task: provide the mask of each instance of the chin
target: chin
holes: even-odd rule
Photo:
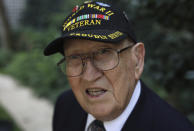
[[[110,121],[116,118],[117,117],[111,114],[104,114],[100,113],[102,114],[93,114],[93,115],[97,120],[106,121]]]
[[[119,114],[115,112],[112,111],[114,110],[109,108],[109,111],[108,108],[104,108],[102,109],[97,109],[91,110],[91,113],[89,114],[91,114],[97,119],[103,121],[109,121],[115,119]]]

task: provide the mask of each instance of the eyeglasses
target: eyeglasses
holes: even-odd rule
[[[108,48],[100,49],[87,55],[74,55],[66,56],[61,60],[57,63],[57,66],[59,66],[63,73],[69,77],[74,77],[82,75],[85,69],[87,61],[87,59],[90,59],[91,63],[98,69],[102,71],[105,71],[114,69],[119,63],[119,54],[124,51],[132,47],[134,45],[131,45],[129,46],[119,50],[111,49],[113,48]]]

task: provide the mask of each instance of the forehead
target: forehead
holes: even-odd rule
[[[65,54],[76,53],[85,53],[89,52],[94,51],[101,48],[111,48],[116,49],[120,47],[122,45],[118,43],[108,43],[95,41],[80,39],[70,39],[66,41],[65,40],[64,48]]]

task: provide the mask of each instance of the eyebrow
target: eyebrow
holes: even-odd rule
[[[102,45],[96,45],[90,48],[92,49],[88,50],[89,52],[83,53],[82,49],[77,48],[79,49],[73,49],[69,51],[70,53],[68,54],[71,54],[66,56],[69,56],[73,54],[86,54],[90,52],[95,52],[96,51],[100,49],[109,48],[116,49],[116,46],[109,44],[106,44]],[[68,52],[66,50],[65,50],[65,52]],[[95,50],[92,50],[93,49]],[[66,53],[65,53],[65,54],[66,54]]]

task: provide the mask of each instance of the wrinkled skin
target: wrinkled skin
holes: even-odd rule
[[[118,66],[111,70],[105,71],[98,70],[88,59],[87,61],[87,65],[82,75],[75,77],[68,77],[68,80],[74,94],[75,94],[76,98],[82,107],[85,111],[91,114],[97,119],[104,121],[112,120],[119,116],[122,113],[129,102],[133,92],[136,84],[140,77],[143,71],[145,51],[143,43],[136,43],[134,46],[119,54],[120,60]],[[132,44],[128,39],[123,40],[121,43],[117,44],[106,43],[94,41],[77,39],[72,39],[67,41],[66,42],[65,51],[65,55],[67,56],[78,53],[81,54],[89,53],[95,51],[100,48],[105,47],[109,47],[115,49],[121,49],[126,47]],[[91,88],[98,89],[102,89],[107,91],[101,95],[97,97],[92,97],[87,94],[86,90]]]

